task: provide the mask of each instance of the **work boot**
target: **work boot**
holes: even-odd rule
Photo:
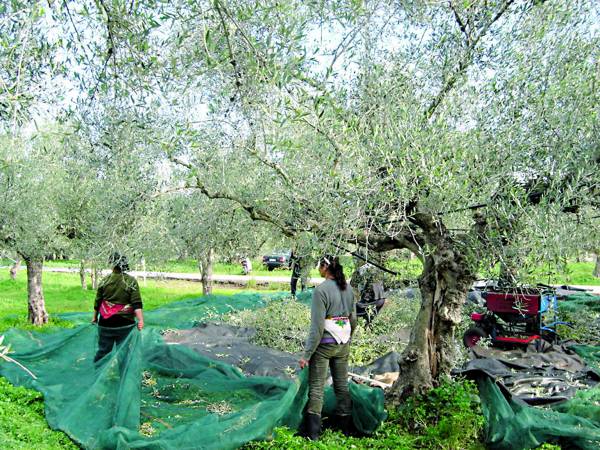
[[[335,415],[336,428],[340,430],[344,435],[348,437],[356,435],[356,429],[351,415]]]
[[[305,431],[304,435],[309,439],[314,441],[318,440],[320,435],[321,429],[321,416],[318,414],[310,413],[306,413],[305,418]]]

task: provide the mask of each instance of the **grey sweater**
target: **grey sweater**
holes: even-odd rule
[[[311,326],[305,346],[304,359],[309,359],[315,351],[319,344],[321,339],[325,337],[332,337],[329,333],[324,330],[324,322],[326,317],[339,316],[346,316],[350,318],[351,327],[353,333],[356,327],[356,307],[352,288],[348,284],[345,290],[340,290],[334,280],[327,279],[314,290],[312,299],[311,314]]]

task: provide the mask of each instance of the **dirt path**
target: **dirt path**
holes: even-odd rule
[[[213,274],[213,282],[221,284],[229,284],[233,285],[244,286],[251,282],[264,286],[273,283],[290,284],[290,276],[254,276],[218,274]],[[142,271],[130,271],[129,273],[134,277],[142,279],[146,278],[164,280],[181,280],[186,281],[201,282],[201,278],[200,274],[192,273],[185,273]],[[63,273],[79,273],[79,268],[44,267],[43,271]],[[600,295],[600,286],[584,285],[569,285],[572,287],[585,289],[595,294]],[[321,278],[312,278],[308,281],[310,285],[317,285],[325,281]],[[110,272],[104,269],[101,275],[106,275]]]
[[[272,283],[290,283],[290,276],[254,276],[218,274],[213,274],[213,282],[223,284],[246,285],[252,281],[258,285],[266,285]],[[163,280],[179,280],[201,282],[201,274],[191,273],[156,272],[148,271],[128,271],[129,274],[139,279],[149,278]],[[79,269],[75,268],[44,267],[43,271],[63,273],[79,273]],[[308,282],[312,285],[320,284],[323,280],[322,278],[311,278]],[[106,275],[110,272],[107,270],[103,270],[101,275]]]

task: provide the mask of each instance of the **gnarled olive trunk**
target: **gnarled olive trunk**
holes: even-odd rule
[[[45,308],[45,304],[42,287],[42,278],[43,260],[34,258],[24,258],[26,263],[28,283],[28,319],[32,324],[40,326],[48,322],[48,315]]]
[[[198,260],[198,264],[201,275],[201,281],[204,295],[208,295],[212,294],[213,284],[212,276],[213,274],[214,254],[214,250],[211,248],[204,254],[200,256]]]
[[[436,248],[424,258],[424,268],[419,280],[421,296],[421,307],[415,322],[408,345],[400,358],[400,375],[388,395],[389,399],[392,403],[398,403],[406,396],[421,393],[438,384],[441,377],[448,375],[453,367],[456,345],[455,329],[461,318],[461,309],[474,278],[468,270],[464,257],[456,250],[439,243]]]
[[[19,269],[20,269],[21,259],[17,257],[17,258],[14,262],[9,271],[10,277],[13,280],[15,280]]]

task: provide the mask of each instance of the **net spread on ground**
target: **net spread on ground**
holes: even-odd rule
[[[11,356],[38,376],[36,381],[14,364],[0,364],[0,374],[16,385],[30,387],[44,393],[47,420],[51,427],[63,430],[84,448],[144,448],[151,449],[234,448],[252,440],[268,439],[277,425],[298,428],[307,399],[307,371],[297,371],[298,355],[258,346],[251,342],[255,330],[210,322],[221,314],[238,310],[261,308],[286,298],[287,294],[243,294],[231,296],[209,296],[177,302],[146,313],[146,329],[140,333],[134,330],[125,341],[99,364],[93,364],[98,329],[88,323],[90,313],[73,313],[60,316],[79,324],[74,328],[49,334],[15,330],[6,333],[6,340],[18,351]],[[455,372],[477,380],[486,424],[485,438],[488,448],[517,449],[534,448],[544,442],[568,443],[569,448],[596,449],[600,447],[600,345],[546,346],[504,350],[480,347],[473,348],[471,361]],[[372,433],[385,418],[383,391],[351,382],[354,423],[361,432]],[[398,372],[398,353],[389,353],[365,367],[352,368],[353,373],[369,378]],[[600,312],[600,297],[587,294],[566,296],[560,307],[570,311],[585,309]],[[323,414],[331,414],[335,406],[335,395],[328,388]],[[298,300],[308,305],[311,298],[305,292]]]
[[[159,449],[235,448],[249,441],[269,438],[276,426],[299,427],[307,397],[307,370],[294,374],[298,357],[249,344],[247,330],[224,326],[201,325],[210,317],[238,309],[265,307],[269,302],[281,300],[285,295],[240,294],[229,297],[210,296],[178,302],[146,313],[146,327],[141,333],[134,330],[124,342],[98,364],[94,365],[93,358],[96,350],[97,328],[89,322],[89,314],[66,314],[61,317],[81,323],[74,328],[49,334],[12,329],[6,333],[6,340],[18,351],[10,355],[38,376],[35,380],[14,364],[0,364],[0,374],[14,384],[32,388],[44,393],[46,418],[51,427],[63,431],[85,448],[127,449],[134,448]],[[385,417],[382,390],[351,384],[355,425],[364,433],[372,433]],[[175,342],[179,331],[195,327],[200,333],[190,346]],[[330,389],[326,394],[324,414],[332,414],[336,399]]]

